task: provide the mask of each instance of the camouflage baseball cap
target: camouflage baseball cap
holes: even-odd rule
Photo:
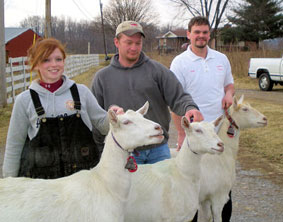
[[[137,33],[140,33],[145,37],[142,26],[137,22],[133,21],[125,21],[121,23],[120,23],[117,28],[116,31],[116,37],[121,33],[122,33],[128,36],[131,36]]]

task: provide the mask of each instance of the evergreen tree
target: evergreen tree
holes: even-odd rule
[[[228,16],[228,20],[233,24],[233,31],[236,36],[238,40],[248,41],[252,41],[258,43],[263,40],[268,39],[273,39],[279,37],[283,37],[283,21],[282,6],[283,0],[244,0],[244,3],[240,3],[237,8],[231,10],[236,14],[233,16]]]

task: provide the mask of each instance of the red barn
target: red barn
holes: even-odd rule
[[[33,43],[34,38],[36,39],[40,37],[40,36],[31,29],[29,28],[5,28],[5,42],[6,54],[7,62],[9,57],[13,58],[18,57],[27,56],[27,51],[29,48]]]

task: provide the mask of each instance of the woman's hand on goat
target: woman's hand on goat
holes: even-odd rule
[[[123,108],[116,105],[112,105],[112,107],[111,105],[109,109],[115,112],[117,115],[124,114],[124,112]]]

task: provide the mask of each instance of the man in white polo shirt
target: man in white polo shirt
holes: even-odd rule
[[[227,57],[223,54],[208,47],[208,42],[210,38],[210,24],[206,17],[199,16],[193,18],[188,25],[187,37],[190,41],[190,45],[188,46],[186,51],[174,58],[170,68],[181,83],[185,92],[190,93],[190,94],[202,113],[205,121],[212,121],[224,113],[224,108],[230,107],[233,101],[234,89],[234,81],[232,76],[230,63]],[[184,131],[181,126],[181,117],[172,112],[172,117],[178,131],[178,149],[180,149],[185,136]],[[230,221],[232,206],[231,200],[230,200],[226,209],[223,210],[222,217],[223,222]],[[195,217],[194,221],[197,221]]]

